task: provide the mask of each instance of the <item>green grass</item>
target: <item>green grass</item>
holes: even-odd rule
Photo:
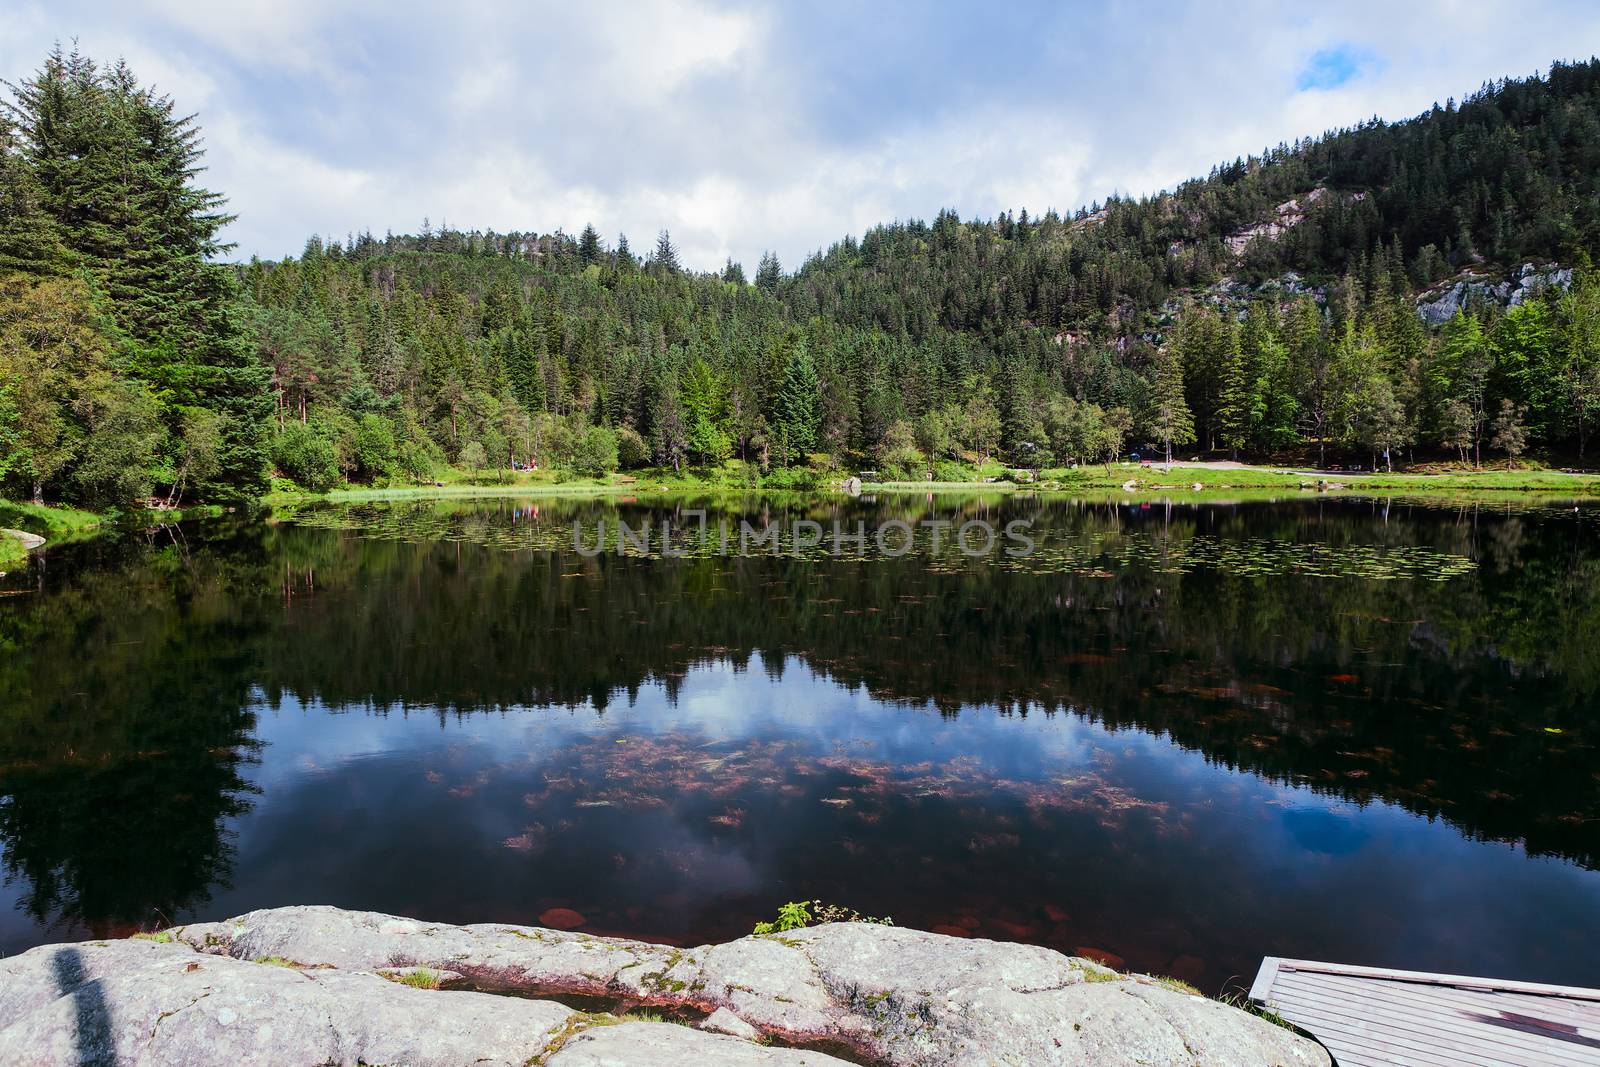
[[[28,502],[16,502],[0,499],[0,526],[19,529],[42,536],[49,540],[57,540],[88,533],[110,521],[108,516],[66,506],[39,505]]]
[[[158,943],[170,943],[174,941],[173,933],[169,930],[154,932],[141,932],[131,935],[131,939],[143,940]]]
[[[50,542],[77,539],[91,535],[109,520],[107,516],[64,506],[39,505],[26,502],[16,502],[0,499],[0,529],[15,529],[39,536]],[[20,539],[0,533],[0,570],[25,562],[27,551]]]
[[[1187,982],[1170,976],[1152,976],[1159,985],[1176,992],[1194,996],[1203,996],[1199,989]]]
[[[1235,991],[1219,997],[1220,1002],[1258,1017],[1272,1024],[1291,1031],[1300,1032],[1298,1028],[1272,1009],[1256,1003],[1244,993]]]
[[[399,984],[419,989],[436,990],[440,988],[443,982],[443,975],[438,972],[423,968],[419,968],[400,975],[394,979]]]
[[[1272,490],[1302,492],[1326,491],[1353,494],[1393,493],[1558,493],[1574,496],[1600,495],[1600,476],[1567,474],[1548,470],[1469,470],[1438,473],[1306,473],[1281,467],[1255,466],[1222,469],[1175,464],[1169,469],[1159,464],[1148,467],[1121,462],[1108,468],[1101,465],[1041,471],[1035,483],[1004,481],[988,483],[886,482],[864,484],[864,490],[920,492],[967,488],[1006,492],[1021,491],[1080,493],[1090,489],[1129,492],[1123,486],[1133,483],[1131,493],[1196,496],[1203,493],[1240,490]]]

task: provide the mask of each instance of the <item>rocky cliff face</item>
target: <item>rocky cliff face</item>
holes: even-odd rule
[[[1509,278],[1497,280],[1491,275],[1470,274],[1422,294],[1418,300],[1418,313],[1425,322],[1436,326],[1446,322],[1474,301],[1492,302],[1504,306],[1517,306],[1547,288],[1569,289],[1573,280],[1573,270],[1552,265],[1537,267],[1531,263],[1526,263]]]
[[[861,924],[837,924],[687,949],[507,924],[452,926],[321,907],[257,911],[225,922],[180,927],[156,939],[44,946],[0,963],[0,1064],[487,1064],[609,1067],[814,1067],[855,1062],[902,1067],[1116,1065],[1327,1066],[1331,1059],[1316,1043],[1250,1014],[1148,977],[1121,975],[1091,961],[1039,948]],[[623,1012],[642,1007],[669,1014],[675,1022],[630,1021]]]

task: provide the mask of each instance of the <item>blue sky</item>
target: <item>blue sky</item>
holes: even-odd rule
[[[14,80],[35,68],[54,40],[75,38],[95,57],[123,57],[201,118],[210,152],[209,184],[226,192],[240,218],[228,231],[241,256],[297,253],[310,233],[416,231],[424,217],[462,227],[575,232],[591,220],[609,240],[624,231],[638,250],[669,227],[689,265],[712,269],[730,255],[750,266],[770,247],[792,268],[809,252],[881,220],[931,216],[946,205],[968,216],[1021,208],[1070,210],[1113,193],[1151,193],[1240,154],[1377,115],[1400,119],[1501,75],[1527,75],[1600,49],[1600,6],[1582,2],[1520,4],[1513,18],[1489,5],[1451,0],[1328,5],[1068,3],[721,3],[714,0],[594,0],[585,4],[294,0],[255,2],[3,0],[0,75]]]

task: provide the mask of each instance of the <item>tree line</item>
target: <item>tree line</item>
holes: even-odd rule
[[[991,462],[1041,469],[1108,460],[1134,448],[1223,450],[1249,457],[1295,452],[1379,462],[1444,454],[1469,462],[1536,451],[1584,455],[1600,408],[1600,290],[1586,267],[1600,229],[1600,63],[1556,64],[1545,77],[1499,82],[1404,123],[1373,121],[1233,162],[1166,194],[1056,214],[963,221],[953,210],[843,240],[790,273],[768,252],[750,277],[731,260],[719,273],[686,270],[667,232],[638,255],[624,236],[472,232],[423,225],[417,234],[311,239],[297,258],[222,265],[223,198],[200,187],[199,128],[127,70],[57,49],[36,74],[14,85],[0,120],[0,470],[10,493],[112,502],[158,493],[168,501],[260,493],[275,475],[307,488],[434,476],[447,464],[478,471],[530,466],[588,476],[631,467],[693,468],[754,483],[805,486],[829,465],[879,471],[884,477],[958,479]],[[1509,309],[1478,300],[1436,330],[1417,318],[1416,295],[1466,269],[1492,275],[1525,259],[1578,266],[1575,284],[1538,293]]]

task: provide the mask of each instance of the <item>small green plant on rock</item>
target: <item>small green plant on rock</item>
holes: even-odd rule
[[[400,984],[420,989],[435,990],[440,988],[444,979],[440,973],[424,968],[418,968],[400,976],[398,980]]]
[[[775,921],[758,923],[752,932],[757,935],[769,934],[804,928],[810,925],[843,922],[863,923],[890,926],[894,925],[892,918],[864,916],[853,909],[818,900],[799,902],[791,902],[781,905]]]
[[[812,918],[809,908],[809,902],[789,902],[780,906],[776,921],[756,923],[753,934],[768,934],[803,928],[809,924]]]

